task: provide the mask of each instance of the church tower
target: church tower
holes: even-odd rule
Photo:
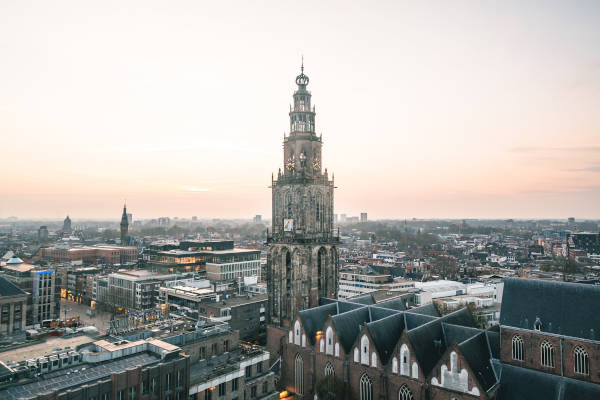
[[[128,233],[128,220],[126,208],[126,205],[124,204],[122,216],[120,224],[121,240],[121,244],[123,245],[125,244]]]
[[[304,73],[304,68],[302,64],[301,74],[296,77],[297,90],[293,93],[293,105],[290,109],[290,133],[283,140],[283,171],[280,167],[276,180],[272,177],[272,231],[268,239],[268,271],[267,275],[269,302],[269,316],[271,324],[288,327],[299,311],[319,305],[319,298],[324,297],[336,298],[338,289],[338,249],[339,237],[334,234],[333,219],[334,181],[329,179],[327,169],[322,170],[322,137],[315,134],[315,109],[311,104],[311,93],[306,89],[310,79]]]

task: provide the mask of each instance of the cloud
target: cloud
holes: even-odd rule
[[[546,152],[600,152],[600,146],[588,146],[566,147],[546,147],[524,146],[518,147],[513,147],[509,149],[510,152],[517,153],[523,153]]]
[[[566,194],[587,193],[596,192],[600,190],[600,186],[596,185],[590,185],[586,186],[576,186],[567,188],[557,189],[537,189],[523,190],[518,192],[518,194],[523,195],[562,195]]]
[[[210,190],[207,188],[203,188],[191,186],[183,186],[182,189],[183,191],[190,192],[207,192]]]
[[[573,172],[590,172],[595,173],[600,172],[600,165],[596,165],[594,166],[590,166],[582,168],[577,168],[567,169],[564,171]]]

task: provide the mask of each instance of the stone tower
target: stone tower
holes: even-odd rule
[[[72,226],[70,217],[67,215],[63,222],[63,227],[62,232],[65,233],[70,234],[72,231]]]
[[[315,133],[315,108],[311,106],[311,93],[306,89],[310,79],[303,73],[304,68],[302,64],[301,74],[296,77],[297,90],[293,94],[293,105],[290,109],[290,132],[283,140],[283,171],[280,167],[276,180],[272,177],[272,231],[268,239],[268,270],[267,275],[269,302],[268,312],[271,324],[287,327],[300,310],[319,305],[319,297],[336,298],[338,289],[338,249],[339,237],[334,234],[333,219],[334,181],[329,179],[327,169],[322,170],[322,138]]]
[[[126,208],[126,204],[124,204],[122,216],[120,224],[120,230],[121,234],[120,236],[121,240],[121,244],[124,245],[126,241],[128,234],[128,221]]]

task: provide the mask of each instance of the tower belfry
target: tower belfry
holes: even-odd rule
[[[297,88],[293,94],[293,105],[289,110],[290,123],[288,136],[284,135],[283,152],[283,170],[280,169],[276,179],[272,178],[272,232],[268,239],[268,270],[269,316],[272,323],[287,327],[300,310],[318,305],[320,297],[337,297],[338,283],[338,248],[339,238],[333,234],[333,203],[334,181],[329,179],[327,170],[322,168],[322,138],[316,135],[315,124],[315,108],[311,104],[311,93],[307,89],[309,78],[305,73],[302,59],[301,72],[295,79]]]

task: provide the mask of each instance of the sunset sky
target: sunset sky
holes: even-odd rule
[[[370,218],[600,218],[600,1],[300,1],[3,1],[0,5],[0,218],[15,216],[22,218],[119,218],[124,198],[135,219],[162,216],[244,218],[271,214],[270,178],[282,165],[282,139],[289,126],[288,112],[302,53],[316,111],[316,130],[324,136],[323,165],[336,175],[335,213],[353,215],[367,211]]]

